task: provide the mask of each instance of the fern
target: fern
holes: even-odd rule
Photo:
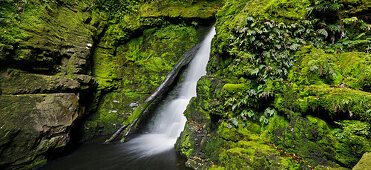
[[[320,35],[323,35],[326,39],[328,36],[328,31],[327,33],[326,29],[320,29],[316,32]]]

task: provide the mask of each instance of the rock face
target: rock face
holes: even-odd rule
[[[0,108],[1,118],[0,116],[1,132],[0,149],[1,153],[0,158],[2,167],[12,165],[13,168],[19,168],[30,163],[35,166],[46,162],[43,154],[53,149],[65,146],[69,141],[70,137],[69,136],[70,128],[74,121],[79,115],[80,110],[78,97],[73,93],[56,93],[54,94],[41,94],[3,95],[0,96]]]
[[[365,153],[364,153],[361,159],[356,165],[357,166],[354,166],[352,170],[362,170],[371,169],[371,153],[369,152]]]
[[[77,118],[81,118],[89,102],[89,94],[95,87],[93,78],[90,74],[90,56],[94,35],[97,29],[92,22],[91,11],[87,11],[88,4],[74,1],[69,3],[53,2],[14,2],[2,1],[0,6],[4,7],[0,11],[8,17],[1,24],[3,25],[1,34],[3,38],[0,43],[2,56],[0,60],[1,64],[0,85],[0,112],[1,116],[0,123],[1,128],[0,153],[0,167],[7,169],[30,168],[46,163],[46,155],[56,149],[64,147],[70,142],[71,128]]]
[[[38,1],[34,0],[26,1],[5,0],[0,2],[0,128],[0,169],[28,169],[45,163],[49,156],[71,144],[71,136],[79,136],[78,141],[83,141],[102,134],[112,134],[124,121],[132,121],[131,114],[134,108],[138,107],[162,81],[175,64],[180,60],[184,53],[198,42],[199,35],[196,29],[199,23],[212,21],[216,12],[221,6],[221,2],[215,1],[210,3],[203,1],[192,3],[168,2],[164,3],[128,1],[111,5],[112,1],[85,1],[80,0],[62,1]],[[163,12],[164,7],[172,12]]]

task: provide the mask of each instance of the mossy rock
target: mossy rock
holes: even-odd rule
[[[235,93],[239,91],[241,91],[245,89],[246,89],[246,85],[244,84],[226,84],[223,86],[223,90],[227,91],[229,93]]]
[[[90,18],[90,12],[86,10],[86,4],[82,2],[69,4],[67,3],[62,5],[55,2],[36,2],[28,3],[17,2],[12,5],[18,5],[22,12],[17,12],[13,11],[13,16],[9,16],[8,23],[17,22],[16,25],[10,24],[6,25],[5,30],[1,34],[10,39],[6,42],[15,47],[14,55],[6,57],[10,60],[18,63],[25,68],[36,71],[45,70],[52,72],[58,72],[57,66],[62,64],[60,63],[62,58],[76,55],[80,58],[85,60],[89,57],[91,48],[93,43],[92,35],[95,28],[89,24]],[[86,66],[82,66],[82,70],[86,71]],[[11,65],[14,67],[19,67],[19,65]],[[6,31],[14,29],[18,31]]]
[[[370,146],[369,137],[363,135],[359,135],[359,131],[350,131],[344,126],[349,124],[344,124],[343,129],[333,129],[322,119],[310,116],[304,118],[300,117],[296,117],[289,122],[282,117],[276,116],[269,124],[264,133],[268,140],[274,143],[279,147],[285,149],[286,153],[294,153],[299,155],[311,166],[323,166],[336,167],[340,166],[351,167],[356,163],[358,158],[365,152],[371,149]],[[358,148],[354,150],[350,149],[351,147]],[[352,124],[352,126],[357,126],[357,124]],[[338,166],[338,162],[342,163]]]
[[[0,95],[0,122],[3,128],[0,131],[1,135],[0,146],[1,153],[0,166],[6,166],[10,168],[25,168],[24,166],[29,165],[28,168],[32,168],[29,166],[37,166],[46,162],[45,157],[41,156],[47,152],[53,152],[54,149],[66,146],[70,139],[70,127],[79,115],[79,103],[78,98],[75,94],[67,93],[61,93],[57,94],[41,94],[19,95]]]
[[[105,38],[102,39],[94,53],[93,58],[94,64],[93,73],[97,79],[98,84],[98,88],[106,90],[111,89],[123,88],[134,91],[140,91],[143,93],[150,93],[163,81],[165,77],[181,58],[185,52],[195,45],[198,42],[197,33],[194,27],[178,25],[169,25],[159,29],[155,28],[144,30],[143,35],[137,38],[132,39],[126,43],[118,46],[118,47],[108,44],[108,46]],[[122,28],[111,25],[109,29],[120,31]],[[111,36],[109,31],[104,36]]]
[[[93,85],[92,77],[85,75],[74,75],[74,77],[67,76],[62,74],[53,76],[40,74],[29,73],[25,71],[17,70],[13,69],[9,69],[1,74],[0,77],[0,88],[3,94],[28,94],[39,93],[71,91],[76,91],[82,88],[82,85]]]
[[[369,109],[370,109],[371,93],[345,88],[335,88],[319,86],[310,86],[305,89],[311,93],[315,96],[319,95],[324,97],[315,98],[312,100],[308,100],[310,106],[313,110],[319,107],[325,108],[324,109],[329,112],[329,116],[323,115],[325,117],[329,117],[334,120],[335,120],[341,116],[345,119],[348,118],[356,119],[364,121],[370,121],[371,117]]]
[[[321,84],[340,85],[356,89],[360,89],[366,91],[370,90],[370,83],[371,68],[368,63],[370,59],[366,53],[360,52],[349,52],[337,54],[331,53],[327,53],[321,49],[315,48],[312,46],[306,46],[296,53],[300,58],[300,65],[296,66],[292,69],[293,73],[290,74],[290,80],[304,85],[315,84],[319,85]]]
[[[133,110],[128,106],[131,103],[141,104],[162,82],[175,65],[181,60],[185,52],[198,42],[197,31],[193,26],[181,25],[168,25],[161,28],[152,28],[144,30],[142,35],[116,47],[106,43],[103,37],[94,52],[93,59],[94,63],[93,72],[98,84],[98,90],[103,92],[113,90],[115,91],[102,96],[97,112],[89,118],[86,131],[87,136],[112,133],[119,128],[120,124],[129,124],[141,114]],[[111,24],[112,29],[122,29]],[[103,36],[111,36],[109,31]],[[121,103],[112,103],[112,99]]]
[[[361,159],[356,165],[356,166],[353,167],[353,170],[362,170],[371,169],[371,153],[369,152],[365,153],[364,153]]]
[[[209,19],[213,18],[215,14],[223,5],[223,1],[219,0],[210,1],[206,1],[200,0],[202,1],[198,1],[186,2],[187,1],[179,2],[175,1],[163,2],[156,2],[156,1],[144,3],[139,12],[142,17],[155,17],[166,16],[175,18],[178,17],[192,19],[190,18],[199,19]]]

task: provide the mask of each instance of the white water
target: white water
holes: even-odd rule
[[[163,104],[159,107],[159,112],[155,117],[148,133],[139,136],[126,143],[130,145],[130,152],[139,157],[145,157],[161,153],[169,150],[173,148],[178,136],[179,136],[184,127],[186,120],[183,114],[191,98],[196,96],[196,90],[197,82],[200,78],[202,76],[206,74],[206,66],[209,58],[212,38],[215,36],[215,29],[213,26],[201,44],[200,48],[187,68],[188,72],[186,74],[185,78],[180,87],[177,97]]]

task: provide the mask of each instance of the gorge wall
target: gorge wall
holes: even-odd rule
[[[213,41],[212,52],[208,66],[208,73],[198,82],[196,98],[192,99],[185,113],[187,120],[185,128],[177,142],[176,148],[187,160],[187,166],[197,169],[304,169],[352,168],[364,156],[360,169],[370,167],[370,160],[366,161],[367,153],[371,151],[370,134],[371,107],[370,78],[370,20],[369,15],[370,3],[366,1],[287,0],[251,0],[247,1],[227,0],[222,10],[217,12],[216,30],[217,34]]]
[[[133,109],[143,102],[162,81],[184,54],[199,41],[200,34],[196,29],[202,24],[210,24],[217,10],[222,5],[219,1],[209,2],[204,1],[190,2],[125,1],[98,1],[72,0],[66,1],[9,0],[0,2],[1,23],[0,58],[1,67],[0,84],[0,135],[0,167],[7,169],[28,169],[42,165],[51,157],[72,146],[79,142],[85,141],[100,135],[111,135],[123,122],[132,121],[130,117]]]
[[[366,0],[233,0],[215,1],[195,0],[188,1],[168,0],[163,1],[153,0],[146,1],[118,0],[3,0],[0,4],[0,169],[30,169],[41,165],[54,155],[75,144],[102,135],[110,135],[123,124],[131,124],[135,118],[133,112],[161,83],[169,72],[188,50],[199,42],[202,33],[197,29],[203,24],[210,24],[216,18],[216,36],[213,41],[206,75],[198,82],[197,97],[193,98],[184,113],[187,118],[186,126],[176,144],[176,150],[187,159],[186,165],[191,168],[204,169],[298,169],[352,168],[361,160],[355,168],[363,169],[368,166],[371,149],[371,106],[370,84],[371,80],[370,47],[370,2]]]

